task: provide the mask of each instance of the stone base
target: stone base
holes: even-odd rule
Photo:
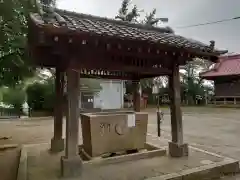
[[[69,158],[63,157],[61,157],[61,175],[64,177],[73,177],[80,176],[82,171],[82,161],[80,157],[81,156],[77,156]]]
[[[64,150],[64,139],[53,139],[55,138],[51,139],[51,152],[60,152]]]
[[[170,156],[175,157],[181,157],[188,156],[188,144],[184,144],[180,145],[172,142],[169,142],[169,152]]]

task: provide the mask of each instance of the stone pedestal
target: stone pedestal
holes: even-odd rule
[[[73,156],[75,157],[71,157],[65,158],[66,157],[61,157],[61,175],[64,177],[76,177],[81,175],[82,169],[82,161],[80,157],[81,156]]]
[[[64,139],[63,138],[59,139],[52,138],[51,141],[51,151],[54,152],[60,152],[64,150]]]
[[[180,145],[172,142],[169,142],[169,153],[171,157],[181,157],[188,156],[189,151],[188,150],[188,144],[184,144]]]

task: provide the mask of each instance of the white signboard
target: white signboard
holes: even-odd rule
[[[130,127],[135,127],[135,120],[136,122],[135,118],[135,114],[128,114],[127,117],[127,126]]]

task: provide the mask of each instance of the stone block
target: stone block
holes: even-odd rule
[[[23,146],[20,153],[20,158],[18,168],[17,176],[17,180],[27,180],[27,170],[28,172],[27,163],[27,157],[28,157],[26,149]]]
[[[84,151],[92,157],[96,157],[106,153],[111,153],[130,150],[140,150],[145,148],[146,136],[147,132],[148,114],[146,113],[139,113],[119,111],[114,112],[102,112],[81,114],[83,145]],[[128,114],[135,114],[135,123],[130,126],[128,122]]]
[[[76,156],[74,157],[69,158],[63,157],[61,157],[61,174],[63,177],[67,177],[67,178],[80,176],[82,172],[82,164],[83,166],[80,156]]]
[[[235,174],[240,172],[239,169],[239,162],[237,161],[233,162],[227,162],[221,166],[221,171],[224,175],[228,175]]]
[[[161,175],[163,176],[158,176],[146,179],[149,180],[182,180],[182,176],[177,173],[170,173],[172,174]]]
[[[188,156],[189,151],[188,148],[188,144],[184,144],[180,145],[172,142],[169,142],[169,153],[171,157],[181,157]]]
[[[214,167],[217,165],[213,164],[209,164],[209,165],[202,166],[190,169],[185,170],[179,174],[182,176],[182,179],[187,180],[210,179],[219,179],[221,176],[221,172],[220,174],[219,168]]]
[[[62,139],[58,139],[52,138],[51,141],[51,152],[60,152],[64,150],[64,139],[60,138]]]

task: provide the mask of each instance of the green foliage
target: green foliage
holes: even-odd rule
[[[31,62],[28,56],[26,48],[27,44],[27,32],[28,28],[27,23],[27,19],[30,12],[38,12],[39,10],[38,4],[38,0],[2,0],[0,3],[0,86],[6,85],[7,86],[14,86],[22,83],[25,79],[34,75],[35,69],[31,66]],[[41,3],[48,5],[55,6],[57,0],[40,0]]]
[[[152,78],[148,78],[144,79],[141,79],[140,81],[142,89],[145,90],[150,89],[151,92],[152,90],[152,88],[154,83],[154,79]]]
[[[56,6],[56,0],[40,0],[41,3],[47,5]]]
[[[199,78],[197,72],[196,74],[196,70],[204,70],[208,69],[211,64],[209,61],[207,61],[198,58],[184,66],[181,67],[181,70],[185,70],[186,73],[182,74],[181,75],[182,80],[181,87],[181,92],[183,100],[187,100],[190,104],[195,102],[196,97],[199,96],[204,97],[206,92],[207,93],[211,92],[211,88],[204,86],[203,81]],[[140,12],[136,6],[134,6],[129,12],[129,8],[131,1],[129,0],[123,0],[121,7],[119,10],[118,14],[115,18],[123,21],[136,22],[140,15]],[[162,87],[164,81],[164,84],[168,84],[165,77],[156,77],[158,78],[143,79],[141,82],[142,91],[148,94],[149,100],[152,99],[157,99],[152,96],[152,92],[151,92],[153,85],[157,85],[158,87]],[[143,21],[139,21],[143,24],[149,25],[151,26],[155,26],[157,25],[159,21],[163,20],[164,19],[154,17],[156,16],[156,9],[153,9],[150,13],[146,15]],[[126,89],[127,93],[132,93],[133,90],[131,84],[133,84],[129,81],[126,81]],[[164,92],[163,92],[159,94],[164,94],[165,88],[161,88]]]
[[[48,111],[53,112],[55,103],[56,102],[55,99],[55,85],[53,80],[50,79],[45,82],[43,87],[45,88],[43,90],[44,94],[44,104],[43,108]]]
[[[118,14],[115,18],[123,21],[132,22],[138,22],[138,20],[137,20],[140,15],[140,11],[141,12],[137,7],[135,4],[131,10],[130,12],[128,8],[131,2],[130,0],[123,0],[121,7],[119,10]]]
[[[49,80],[42,82],[44,83],[37,82],[33,83],[33,84],[28,86],[27,91],[27,101],[29,106],[32,110],[39,111],[46,111],[53,112],[53,110],[55,99],[55,93],[54,84],[52,79],[50,79]]]
[[[0,2],[0,86],[5,85],[9,86],[13,86],[22,82],[25,77],[33,76],[34,69],[29,68],[30,64],[25,48],[27,43],[27,18],[30,11],[34,12],[36,10],[34,5],[31,4],[29,0],[4,0]]]
[[[123,21],[132,22],[138,22],[138,19],[141,11],[138,9],[136,5],[135,4],[131,10],[129,10],[129,8],[131,1],[129,0],[123,0],[120,8],[118,12],[118,14],[115,18]],[[149,96],[151,93],[153,84],[157,84],[158,86],[162,86],[163,83],[162,82],[164,78],[148,78],[150,79],[145,79],[141,80],[141,87],[143,92],[148,94]],[[146,14],[145,18],[143,21],[139,21],[143,24],[149,25],[152,26],[157,25],[157,24],[160,20],[159,18],[155,18],[156,14],[156,9],[154,9],[148,14]],[[130,81],[126,81],[126,92],[128,93],[132,93],[133,89],[131,84],[133,83]]]
[[[22,108],[23,103],[25,102],[26,94],[24,90],[20,87],[16,87],[14,88],[6,88],[2,95],[2,99],[3,103],[8,105],[12,105],[16,112],[20,113]]]
[[[130,3],[130,0],[123,0],[122,3],[121,8],[119,10],[119,15],[120,17],[125,16],[128,14],[128,7]]]
[[[160,20],[160,19],[155,18],[156,14],[156,9],[155,8],[148,14],[146,14],[145,19],[143,21],[144,24],[151,25],[152,26],[157,25]]]
[[[198,96],[201,96],[204,100],[205,95],[207,95],[211,94],[212,90],[212,88],[205,85],[204,84],[202,79],[200,78],[199,77],[197,71],[208,68],[211,64],[210,62],[205,61],[201,59],[196,59],[195,61],[191,62],[190,62],[183,67],[181,68],[183,69],[187,72],[186,73],[182,74],[182,97],[186,100],[187,100],[189,105],[191,105],[195,104],[195,102]]]
[[[97,93],[102,90],[101,81],[102,81],[101,79],[87,78],[81,78],[80,81],[80,90],[82,91],[94,93]],[[55,77],[55,69],[45,69],[45,71],[46,71],[51,75],[47,76],[42,73],[44,72],[38,71],[38,78],[40,79],[44,79],[46,80],[47,78],[49,82],[51,78],[51,81],[54,81]],[[65,86],[67,85],[65,82]]]
[[[143,21],[138,21],[138,19],[140,16],[140,14],[142,11],[138,9],[138,8],[135,4],[131,10],[129,10],[129,7],[131,3],[131,0],[123,0],[120,8],[118,12],[118,14],[115,18],[123,21],[134,22],[139,23],[137,22],[142,22],[140,23],[152,26],[157,25],[160,20],[162,19],[154,17],[156,16],[156,9],[154,8],[149,14],[147,13]]]
[[[126,21],[133,22],[137,22],[137,18],[140,16],[140,12],[135,4],[134,6],[131,11],[132,12],[129,12],[126,16]]]

